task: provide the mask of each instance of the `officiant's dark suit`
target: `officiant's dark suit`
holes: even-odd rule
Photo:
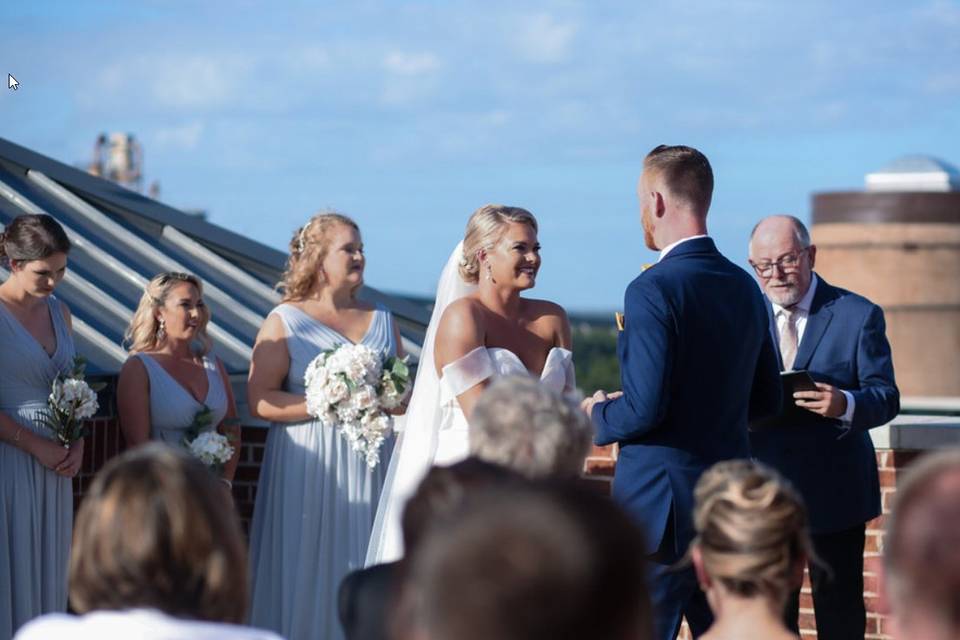
[[[763,299],[751,276],[722,256],[706,233],[705,219],[712,190],[712,172],[704,155],[686,147],[658,147],[646,158],[638,189],[648,248],[662,248],[661,260],[632,281],[625,294],[623,330],[619,333],[618,350],[623,396],[586,405],[597,428],[597,444],[620,443],[612,495],[640,524],[651,561],[651,586],[658,640],[673,640],[685,614],[696,636],[707,629],[713,618],[691,570],[671,571],[671,566],[681,559],[694,535],[692,519],[694,485],[702,473],[717,461],[749,457],[748,418],[780,408],[780,382]]]
[[[807,408],[795,408],[751,432],[751,446],[756,458],[779,470],[800,492],[808,508],[814,550],[832,571],[832,579],[822,567],[810,565],[810,571],[818,635],[823,640],[864,638],[863,563],[865,523],[881,513],[880,490],[875,452],[868,430],[892,420],[899,412],[899,398],[882,310],[864,297],[831,285],[812,272],[817,251],[801,221],[788,216],[774,216],[759,223],[751,238],[750,258],[768,298],[769,330],[778,348],[781,369],[806,370],[822,388],[800,403]],[[799,590],[788,601],[787,623],[797,629]]]

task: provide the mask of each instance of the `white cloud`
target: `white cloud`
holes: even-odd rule
[[[192,150],[196,148],[205,129],[204,124],[198,120],[180,125],[162,128],[153,132],[152,137],[153,141],[159,148],[163,148],[181,150]]]
[[[392,51],[385,56],[383,66],[391,73],[408,76],[418,76],[432,73],[441,68],[441,61],[436,55],[430,52],[410,52]]]
[[[514,41],[517,51],[529,61],[541,63],[550,63],[562,61],[568,57],[575,37],[578,31],[578,25],[572,22],[562,22],[548,14],[537,14],[521,19]]]
[[[181,55],[164,52],[133,56],[108,64],[97,76],[96,89],[108,98],[131,100],[142,104],[141,100],[149,100],[156,106],[182,110],[208,109],[227,106],[240,95],[242,88],[248,83],[254,83],[251,61],[240,54],[232,53],[223,54],[209,53]]]

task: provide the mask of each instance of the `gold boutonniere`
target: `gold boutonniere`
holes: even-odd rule
[[[615,321],[617,329],[620,333],[624,330],[625,324],[625,315],[621,312],[615,312]]]

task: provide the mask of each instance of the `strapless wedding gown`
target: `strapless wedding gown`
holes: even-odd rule
[[[464,459],[468,456],[468,426],[466,418],[456,397],[474,386],[488,379],[512,375],[532,375],[517,355],[505,348],[487,347],[478,347],[471,352],[443,367],[440,380],[441,416],[436,450],[432,464],[446,466]],[[576,394],[576,388],[572,352],[564,348],[554,347],[548,353],[540,378],[540,384],[557,393],[572,396]]]
[[[418,424],[408,420],[404,426],[391,460],[366,559],[366,566],[398,560],[403,552],[400,524],[403,507],[431,466],[447,466],[465,459],[469,454],[467,421],[457,399],[459,394],[489,379],[512,375],[534,376],[515,353],[507,349],[480,346],[442,368],[437,397],[440,410],[434,413],[434,424]],[[559,394],[576,399],[577,394],[572,351],[555,346],[549,351],[539,379],[541,384]]]

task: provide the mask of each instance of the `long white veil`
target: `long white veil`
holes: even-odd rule
[[[464,282],[459,274],[459,266],[462,259],[462,241],[454,249],[441,274],[437,289],[436,299],[423,344],[411,399],[405,416],[395,422],[403,425],[389,465],[375,519],[366,557],[365,566],[394,561],[402,556],[401,516],[406,503],[432,465],[437,447],[441,416],[439,379],[434,363],[434,345],[436,333],[443,312],[450,303],[473,292],[476,287]]]

